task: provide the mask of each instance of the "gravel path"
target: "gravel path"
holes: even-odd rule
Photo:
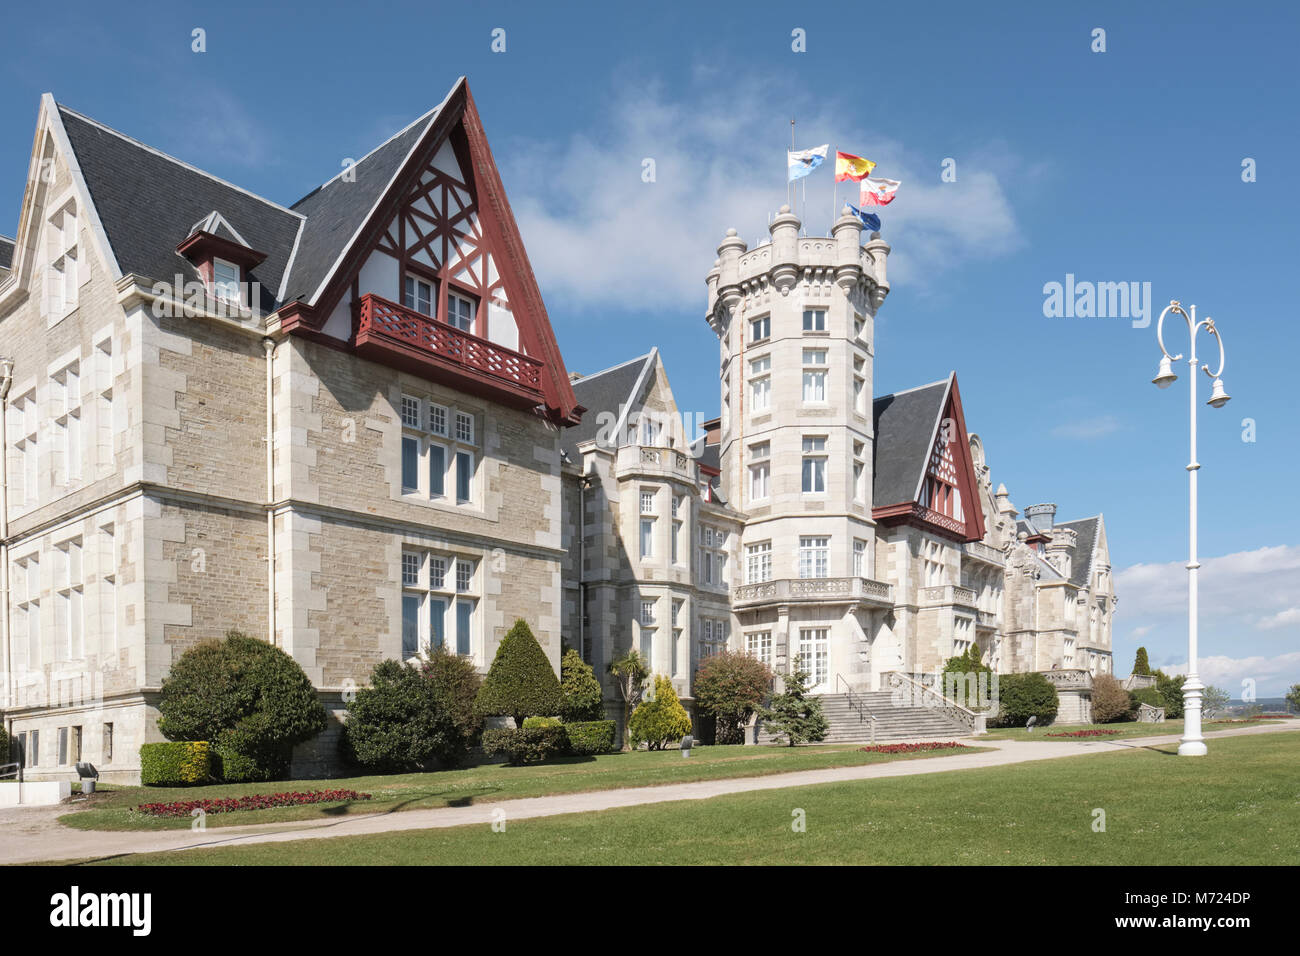
[[[507,821],[683,800],[704,799],[730,794],[828,783],[948,772],[1099,753],[1124,751],[1178,741],[1178,734],[1151,737],[1042,742],[1006,740],[977,742],[994,749],[977,753],[771,775],[476,803],[468,806],[356,815],[340,818],[193,831],[84,831],[61,826],[56,818],[69,811],[67,806],[0,810],[0,864],[110,857],[127,854],[347,836],[492,823],[503,815]],[[1290,720],[1268,725],[1207,733],[1206,738],[1300,730],[1300,721]]]

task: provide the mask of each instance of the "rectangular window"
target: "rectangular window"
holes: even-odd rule
[[[242,277],[240,267],[234,263],[214,257],[213,264],[213,293],[214,297],[231,303],[242,304],[241,281]]]
[[[432,649],[443,647],[445,641],[444,626],[447,600],[431,596],[428,600],[429,608],[429,621],[430,645]]]
[[[817,536],[800,537],[799,562],[799,578],[825,578],[828,574],[829,537]]]
[[[56,619],[64,640],[62,649],[65,660],[78,660],[84,657],[82,550],[80,538],[58,544],[55,550],[56,565],[55,584],[57,591]]]
[[[804,437],[802,444],[803,451],[802,468],[802,491],[806,494],[826,493],[826,437]]]
[[[460,598],[456,601],[457,639],[457,653],[467,656],[472,654],[472,639],[473,617],[476,602]]]
[[[640,555],[642,559],[652,557],[654,552],[653,545],[655,522],[655,518],[642,518],[640,522]]]
[[[642,514],[655,514],[655,509],[654,505],[655,499],[655,495],[653,491],[646,491],[642,490],[640,494],[640,509]]]
[[[401,419],[403,426],[416,429],[421,428],[420,399],[411,396],[403,395],[401,399]]]
[[[648,626],[656,624],[655,608],[656,606],[656,601],[652,600],[642,600],[640,611],[640,623]]]
[[[448,293],[448,323],[464,331],[471,332],[477,305],[469,298],[459,294]]]
[[[675,520],[672,524],[671,549],[671,560],[673,564],[679,564],[679,541],[681,534],[682,522]]]
[[[103,726],[102,753],[102,758],[105,763],[111,763],[113,759],[113,746],[114,742],[113,738],[114,726],[113,722],[106,722]]]
[[[770,630],[760,632],[752,632],[745,635],[746,641],[746,653],[770,667],[772,660],[772,643]]]
[[[474,420],[472,415],[458,411],[456,414],[456,441],[468,444],[474,444]]]
[[[750,325],[750,336],[751,342],[757,342],[768,338],[770,334],[770,316],[764,316],[751,320]]]
[[[474,456],[471,452],[457,451],[456,456],[457,503],[465,503],[470,501],[472,497],[472,489],[474,470]]]
[[[823,350],[804,349],[802,357],[804,366],[803,375],[803,402],[808,403],[825,403],[827,399],[827,372],[824,367],[827,363],[827,352]]]
[[[81,388],[79,363],[74,362],[58,372],[51,379],[51,397],[55,438],[54,484],[67,486],[80,478],[82,453],[81,430]]]
[[[431,590],[441,590],[445,589],[445,583],[448,559],[444,557],[435,555],[431,555],[429,560],[430,572],[430,583],[429,585]]]
[[[428,445],[430,498],[439,498],[445,496],[445,483],[447,467],[447,452],[444,446],[434,443]]]
[[[812,331],[826,331],[826,309],[805,309],[803,312],[803,331],[807,332]]]
[[[69,741],[69,728],[65,727],[60,727],[57,731],[58,757],[58,766],[66,766],[68,762],[69,751],[68,747]]]
[[[404,552],[402,556],[402,580],[403,586],[418,586],[422,559],[421,553]]]
[[[767,541],[746,546],[746,570],[747,582],[751,584],[767,582],[771,579],[771,567],[772,547],[771,542]]]
[[[456,589],[458,593],[465,593],[471,590],[475,564],[474,562],[464,559],[458,559],[456,562]]]
[[[447,416],[448,412],[447,407],[431,403],[429,405],[429,431],[433,434],[441,436],[447,436]]]
[[[751,381],[751,412],[756,414],[770,410],[771,383],[770,371],[771,367],[771,355],[757,359],[750,362]]]
[[[80,725],[71,727],[70,742],[70,764],[74,765],[82,760],[82,741],[83,729]]]
[[[411,275],[404,276],[403,305],[407,308],[428,316],[433,316],[433,284],[427,280]]]
[[[799,629],[799,655],[801,666],[811,674],[808,686],[813,687],[826,683],[829,676],[828,657],[828,629],[822,628]]]
[[[866,541],[859,539],[855,539],[853,545],[853,575],[860,577],[866,577]]]
[[[750,466],[750,500],[755,502],[767,499],[770,493],[770,463],[765,461]]]
[[[26,762],[26,766],[34,767],[39,766],[40,756],[40,733],[37,729],[30,732],[30,754]]]
[[[418,491],[419,475],[419,440],[409,436],[402,436],[402,489],[404,494]]]
[[[421,599],[418,595],[404,594],[402,598],[402,648],[401,653],[403,661],[412,657],[418,653],[419,643],[419,620]]]

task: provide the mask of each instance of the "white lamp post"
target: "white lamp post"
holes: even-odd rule
[[[1189,476],[1189,560],[1186,566],[1189,572],[1189,665],[1184,687],[1184,731],[1178,750],[1179,755],[1199,756],[1208,753],[1201,730],[1202,693],[1205,688],[1198,676],[1198,645],[1197,624],[1198,602],[1197,577],[1197,473],[1200,467],[1197,461],[1196,428],[1197,364],[1196,335],[1203,328],[1214,337],[1219,346],[1220,360],[1218,371],[1211,373],[1207,364],[1200,368],[1213,379],[1212,392],[1207,404],[1219,409],[1229,400],[1221,379],[1224,363],[1223,343],[1212,319],[1208,317],[1198,323],[1194,304],[1186,312],[1176,299],[1162,311],[1157,326],[1157,338],[1162,354],[1157,375],[1152,382],[1161,389],[1169,387],[1176,379],[1171,363],[1182,358],[1181,354],[1171,356],[1163,343],[1163,320],[1171,312],[1181,315],[1186,321],[1190,339],[1190,357],[1188,361],[1190,373],[1190,459],[1187,468]]]

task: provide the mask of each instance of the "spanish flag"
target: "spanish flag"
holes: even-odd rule
[[[862,157],[838,151],[836,153],[835,182],[848,181],[860,181],[870,175],[876,164]]]

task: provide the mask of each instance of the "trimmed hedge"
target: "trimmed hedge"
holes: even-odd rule
[[[482,747],[488,756],[504,756],[510,765],[515,766],[539,763],[568,754],[568,738],[564,726],[559,725],[519,729],[507,728],[484,730]]]
[[[562,704],[560,715],[565,722],[579,722],[604,720],[603,689],[593,670],[574,648],[567,648],[562,655],[561,666],[561,684]]]
[[[558,727],[563,726],[562,721],[558,717],[540,716],[530,716],[525,719],[523,723],[523,729],[530,729],[548,727]]]
[[[508,633],[502,638],[488,673],[476,697],[476,711],[482,716],[511,716],[517,728],[522,728],[525,718],[536,715],[553,715],[562,711],[563,701],[560,684],[549,660],[524,620],[518,618]]]
[[[375,666],[370,677],[370,686],[358,690],[347,706],[348,717],[339,741],[342,752],[347,762],[373,772],[404,772],[428,769],[434,760],[445,767],[457,765],[468,755],[469,744],[456,722],[455,699],[448,701],[441,696],[438,683],[410,664],[386,659]]]
[[[207,741],[186,741],[182,742],[147,743],[140,747],[142,785],[149,786],[181,787],[210,783],[216,776],[214,765],[214,753]]]
[[[1030,672],[1000,675],[997,714],[991,723],[1000,727],[1025,727],[1030,716],[1037,717],[1037,726],[1049,724],[1055,719],[1059,708],[1059,697],[1056,689],[1046,677],[1039,673]]]
[[[564,725],[568,740],[570,753],[577,756],[586,756],[613,752],[615,748],[616,722],[612,720],[598,720],[596,721],[572,722]]]

